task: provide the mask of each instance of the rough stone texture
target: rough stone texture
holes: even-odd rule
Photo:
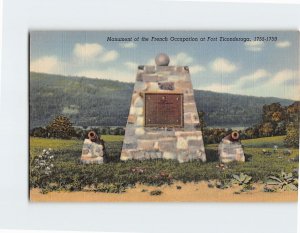
[[[245,162],[245,158],[241,143],[240,145],[240,142],[233,142],[229,140],[224,139],[223,138],[218,147],[219,161],[225,163],[235,161]]]
[[[191,80],[188,67],[176,66],[159,65],[157,66],[139,66],[131,102],[131,105],[125,132],[125,136],[121,156],[121,160],[138,159],[138,160],[151,159],[173,159],[181,162],[185,162],[193,160],[199,160],[206,161],[206,157],[203,142],[202,133],[199,129],[199,120],[197,112]],[[183,110],[184,126],[180,128],[168,127],[144,127],[144,92],[151,93],[183,93]]]
[[[85,139],[84,141],[81,158],[81,162],[88,164],[92,163],[96,163],[100,164],[104,162],[104,158],[103,157],[104,155],[103,146],[100,144],[92,142],[90,139]]]

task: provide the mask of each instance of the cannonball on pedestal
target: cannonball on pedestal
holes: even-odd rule
[[[155,62],[157,66],[168,66],[170,61],[170,59],[168,55],[163,53],[158,54],[155,58]]]

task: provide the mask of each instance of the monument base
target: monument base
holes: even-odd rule
[[[176,160],[180,162],[186,162],[194,160],[200,160],[204,162],[206,161],[206,157],[203,146],[202,135],[201,131],[182,131],[174,129],[151,129],[147,128],[136,130],[139,132],[139,136],[136,142],[136,147],[129,143],[124,143],[121,156],[121,160],[135,159],[139,160],[152,159],[171,159]]]

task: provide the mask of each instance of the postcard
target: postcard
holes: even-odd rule
[[[300,88],[299,81],[299,31],[30,31],[29,72],[29,143],[29,182],[30,200],[34,202],[293,202],[297,201],[298,189]]]

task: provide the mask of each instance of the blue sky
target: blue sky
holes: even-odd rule
[[[183,31],[179,32],[171,31],[144,31],[125,31],[120,32],[100,31],[35,31],[30,33],[30,71],[77,76],[85,76],[91,78],[109,79],[127,82],[134,82],[138,65],[154,65],[154,59],[157,54],[162,52],[168,54],[171,59],[170,65],[189,66],[194,89],[208,90],[227,93],[258,96],[271,96],[299,100],[299,34],[295,31],[234,31],[230,32],[214,31]],[[142,37],[168,38],[198,38],[198,41],[187,42],[175,41],[141,41]],[[107,37],[120,38],[134,38],[139,37],[139,41],[127,42],[107,41]],[[241,38],[251,38],[248,42],[237,41],[221,42],[220,37],[230,38],[234,37]],[[254,41],[254,36],[267,37],[277,37],[277,41]],[[209,41],[208,37],[213,38],[217,37],[217,41]]]

